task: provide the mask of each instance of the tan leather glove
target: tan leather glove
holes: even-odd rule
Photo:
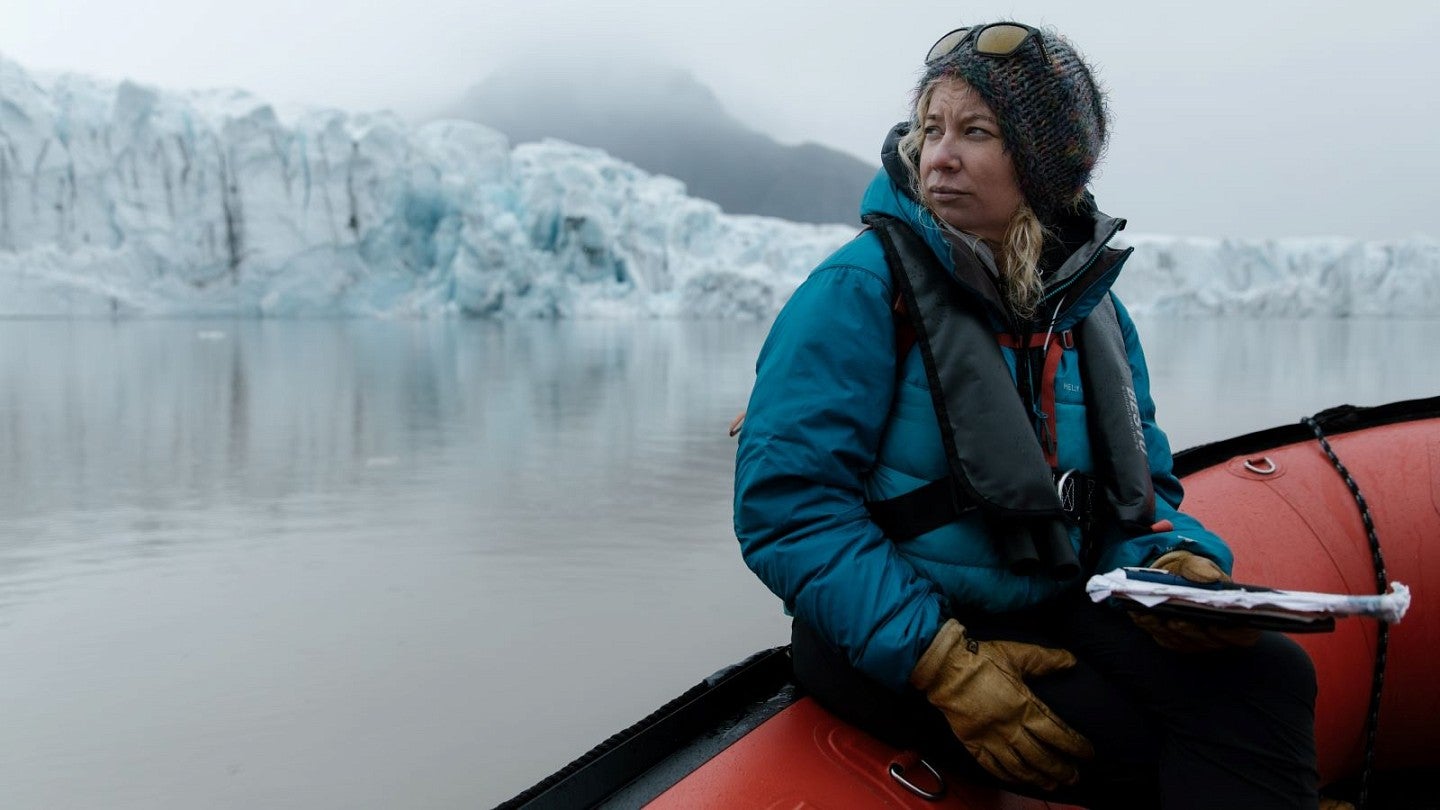
[[[1075,664],[1075,657],[1067,651],[1010,641],[978,641],[968,638],[962,625],[951,618],[943,626],[913,670],[910,680],[945,716],[954,733],[981,766],[1003,781],[1034,785],[1046,790],[1078,780],[1078,761],[1094,756],[1088,741],[1057,718],[1026,686],[1023,679],[1069,668]]]
[[[1256,644],[1261,632],[1254,628],[1228,627],[1148,614],[1131,613],[1132,620],[1151,635],[1160,646],[1180,652],[1201,652]],[[1159,569],[1197,583],[1206,583],[1231,580],[1217,564],[1208,558],[1181,550],[1166,553],[1151,563],[1149,567]]]

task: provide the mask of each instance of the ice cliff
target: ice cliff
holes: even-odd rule
[[[0,61],[0,315],[97,314],[429,315],[580,316],[635,314],[726,316],[770,314],[816,261],[855,231],[849,227],[800,225],[772,219],[723,215],[712,203],[687,197],[679,182],[645,173],[599,152],[556,142],[510,148],[502,136],[476,124],[440,121],[414,130],[393,116],[309,109],[286,120],[272,107],[242,92],[167,93],[129,83],[111,86],[78,76],[60,76],[42,84],[13,62]]]
[[[1253,241],[1145,236],[1121,236],[1115,244],[1136,247],[1116,287],[1131,310],[1158,315],[1193,316],[1219,315],[1300,317],[1305,316],[1360,317],[1382,316],[1424,318],[1440,317],[1440,240],[1422,237],[1390,242],[1361,241],[1336,237]]]
[[[172,93],[127,82],[115,85],[73,75],[40,78],[0,56],[0,316],[93,315],[293,315],[563,317],[660,316],[769,317],[816,262],[851,236],[855,229],[724,214],[712,203],[688,197],[679,181],[653,176],[595,150],[554,142],[510,147],[502,136],[474,123],[438,122],[414,129],[392,115],[315,110],[286,114],[240,91]],[[1433,316],[1440,301],[1440,242],[1423,238],[1389,244],[1338,239],[1253,242],[1131,237],[1137,249],[1120,287],[1132,310],[1175,314],[1244,314]]]

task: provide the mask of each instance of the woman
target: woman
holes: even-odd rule
[[[735,523],[745,560],[794,615],[793,657],[797,680],[829,709],[888,741],[983,771],[1018,790],[1111,807],[1315,807],[1314,671],[1302,650],[1282,636],[1131,617],[1085,598],[1082,584],[1092,572],[1145,563],[1200,582],[1227,578],[1233,560],[1225,544],[1184,512],[1166,437],[1155,423],[1146,367],[1134,325],[1109,289],[1128,254],[1105,245],[1125,223],[1100,213],[1085,188],[1107,140],[1105,96],[1079,54],[1060,36],[1012,22],[954,30],[935,44],[926,60],[910,121],[893,129],[861,208],[869,228],[821,264],[786,303],[764,345],[737,457]]]

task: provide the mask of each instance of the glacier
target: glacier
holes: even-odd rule
[[[501,134],[477,124],[444,120],[413,127],[392,114],[316,109],[285,111],[239,90],[165,91],[127,81],[112,83],[74,74],[41,77],[0,55],[0,317],[66,316],[659,317],[768,318],[816,263],[856,233],[854,227],[799,224],[771,218],[725,214],[713,203],[687,196],[683,183],[637,169],[600,151],[554,141],[511,146]],[[1246,241],[1137,235],[1120,240],[1137,249],[1117,287],[1133,312],[1180,316],[1241,315],[1433,317],[1440,308],[1440,241],[1422,236],[1393,242],[1365,242],[1341,238]]]
[[[1115,288],[1132,312],[1160,316],[1377,317],[1440,318],[1440,240],[1423,236],[1393,241],[1365,241],[1338,237],[1249,240],[1185,238],[1123,235],[1114,244],[1135,248]]]

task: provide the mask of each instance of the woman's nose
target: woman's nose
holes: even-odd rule
[[[936,167],[948,171],[953,171],[959,167],[959,152],[954,141],[947,136],[934,145],[935,152],[933,156],[933,162]]]

